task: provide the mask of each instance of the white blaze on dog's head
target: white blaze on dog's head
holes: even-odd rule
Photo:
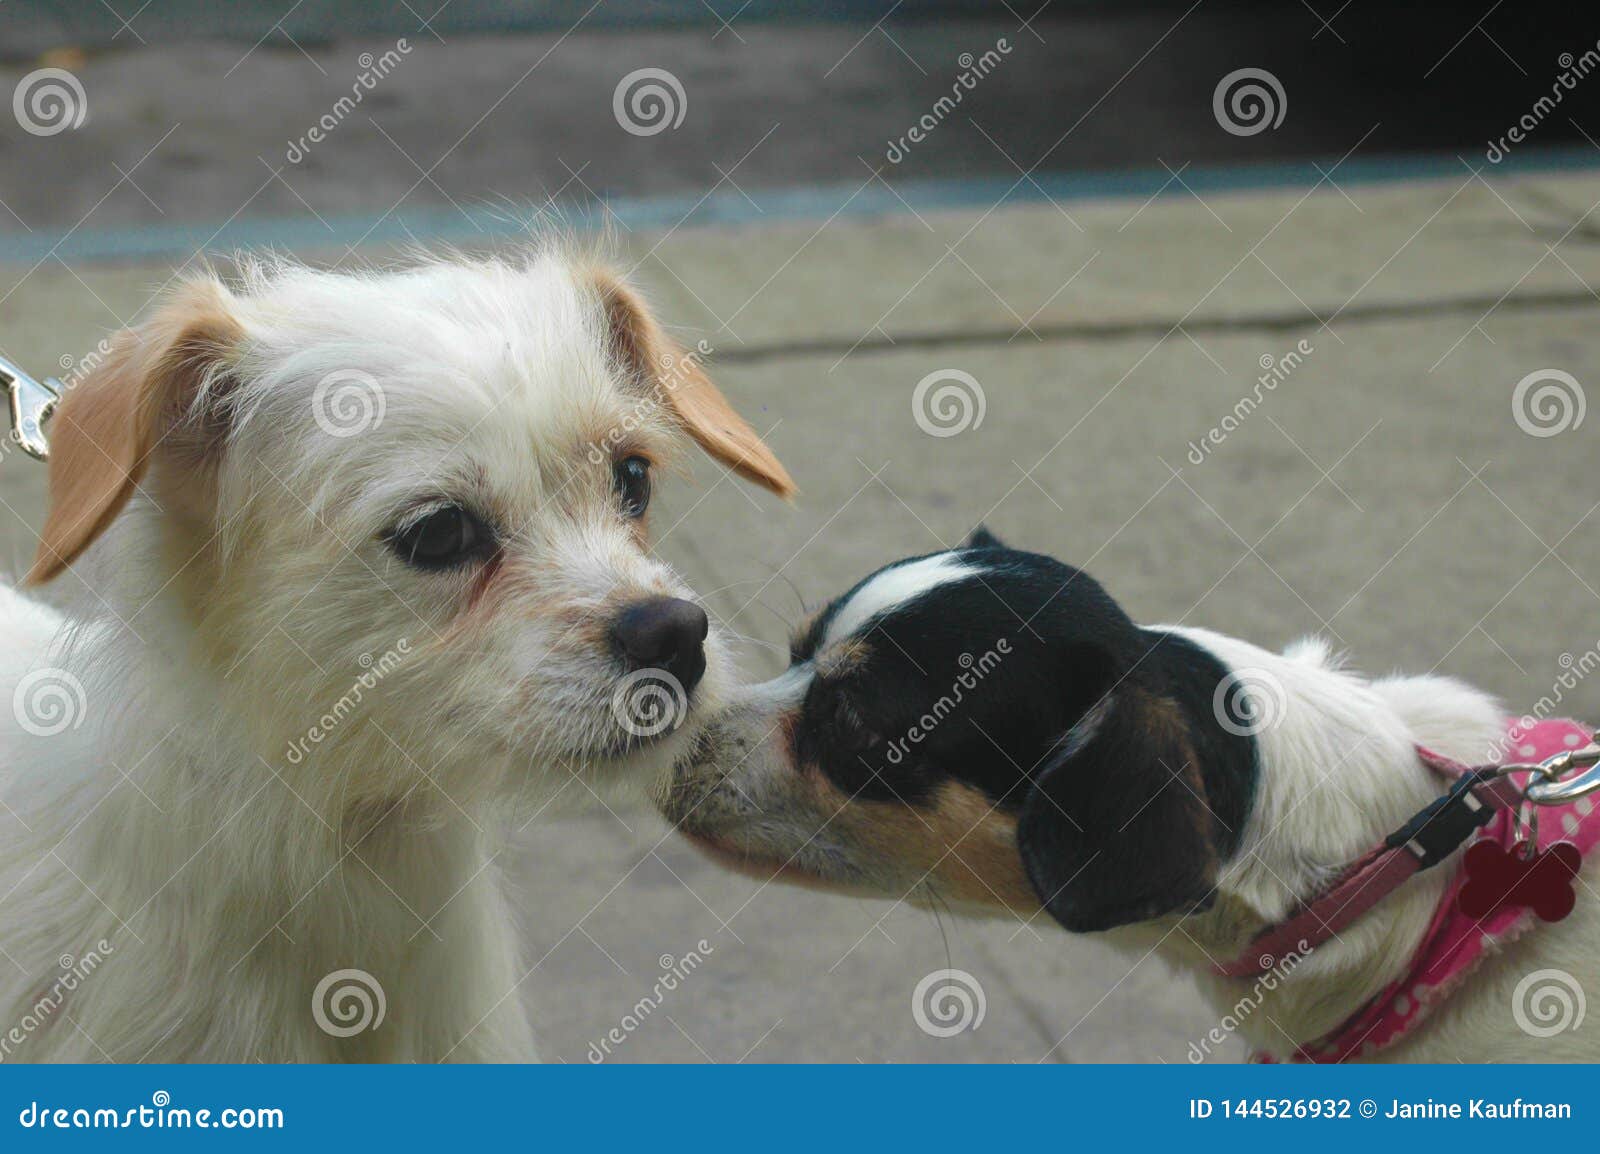
[[[825,646],[853,636],[869,622],[941,586],[980,572],[981,567],[963,559],[959,553],[945,551],[888,568],[874,575],[849,595],[827,624]]]
[[[51,427],[50,508],[29,582],[49,580],[104,534],[109,537],[90,583],[141,636],[155,627],[186,632],[159,642],[195,662],[275,766],[290,742],[344,698],[370,662],[404,644],[404,656],[296,764],[327,766],[333,747],[364,741],[368,756],[341,760],[338,788],[355,795],[402,793],[425,774],[456,799],[544,770],[557,774],[666,761],[690,728],[641,734],[620,723],[612,697],[625,673],[612,628],[623,609],[652,598],[689,597],[680,579],[646,550],[648,484],[692,439],[725,466],[785,497],[794,491],[788,474],[689,357],[668,339],[633,292],[608,272],[544,251],[522,261],[438,262],[386,274],[331,274],[288,265],[248,265],[237,292],[210,275],[185,282],[142,327],[120,335],[108,360],[63,399]],[[720,695],[728,663],[713,632],[694,706]]]

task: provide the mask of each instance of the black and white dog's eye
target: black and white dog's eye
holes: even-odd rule
[[[650,462],[643,457],[632,456],[616,462],[613,468],[614,484],[621,501],[624,515],[630,519],[636,519],[643,516],[649,505],[651,493]]]
[[[460,506],[450,505],[435,510],[393,531],[389,537],[390,545],[401,559],[420,569],[433,570],[452,568],[485,556],[494,546],[493,533],[478,517]]]

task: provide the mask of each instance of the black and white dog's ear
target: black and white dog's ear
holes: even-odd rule
[[[1219,865],[1219,844],[1189,718],[1178,702],[1141,687],[1118,687],[1085,714],[1035,776],[1017,826],[1018,847],[1029,878],[1045,909],[1070,932],[1090,932],[1209,906]]]
[[[979,524],[960,547],[964,549],[981,548],[1005,548],[1002,542],[983,524]]]

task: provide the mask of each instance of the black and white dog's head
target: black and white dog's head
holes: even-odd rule
[[[805,624],[793,643],[790,670],[774,680],[746,690],[709,726],[695,753],[677,768],[662,809],[684,832],[725,863],[768,876],[972,908],[1045,909],[1071,931],[1093,931],[1208,906],[1221,866],[1236,852],[1255,788],[1257,757],[1250,693],[1219,693],[1233,675],[1220,659],[1185,635],[1137,626],[1091,576],[1045,556],[1011,550],[981,529],[960,549],[899,562],[869,576]]]

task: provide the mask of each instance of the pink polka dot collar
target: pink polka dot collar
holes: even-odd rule
[[[1403,1039],[1464,982],[1488,953],[1537,926],[1540,917],[1525,905],[1501,901],[1479,918],[1466,914],[1459,899],[1469,875],[1458,859],[1447,867],[1456,870],[1406,972],[1331,1033],[1288,1054],[1258,1052],[1252,1060],[1328,1063],[1365,1059]],[[1507,762],[1540,762],[1559,753],[1588,746],[1594,738],[1591,730],[1565,719],[1508,719]],[[1576,848],[1577,855],[1586,856],[1600,843],[1600,819],[1593,816],[1600,794],[1559,806],[1540,806],[1537,845],[1542,852],[1563,841]],[[1500,805],[1496,807],[1470,848],[1491,842],[1508,851],[1518,844],[1519,822],[1515,806]],[[1456,764],[1422,750],[1423,760],[1437,768]],[[1367,863],[1369,882],[1384,872],[1384,863]],[[1245,976],[1242,963],[1218,968],[1231,976]],[[1520,789],[1524,775],[1513,774],[1501,779]],[[1377,902],[1360,901],[1361,914]]]

